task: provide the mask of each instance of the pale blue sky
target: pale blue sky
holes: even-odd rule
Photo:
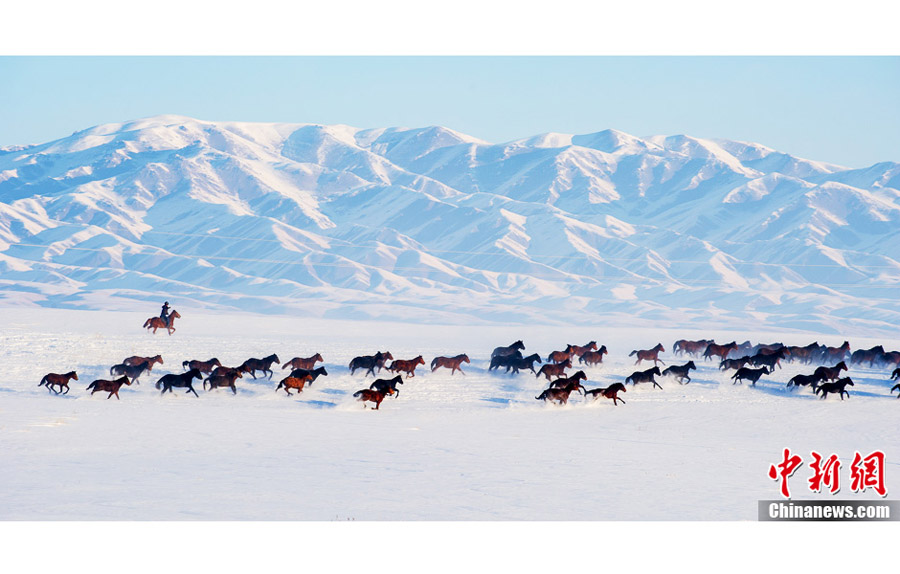
[[[45,142],[97,124],[171,113],[211,120],[340,123],[363,127],[443,125],[495,143],[551,131],[583,134],[612,127],[638,136],[680,134],[754,141],[800,156],[859,168],[880,161],[900,161],[900,57],[558,57],[0,57],[0,145]]]

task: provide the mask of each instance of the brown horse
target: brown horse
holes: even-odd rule
[[[614,400],[614,406],[617,406],[618,401],[625,403],[624,399],[617,397],[618,392],[627,392],[625,385],[617,382],[606,388],[600,388],[585,391],[585,396],[590,395],[596,400],[601,396]]]
[[[560,404],[567,404],[568,398],[572,391],[579,387],[583,388],[576,380],[575,382],[571,382],[565,387],[561,389],[553,388],[549,388],[543,391],[539,396],[535,397],[537,400],[552,401],[550,402],[556,401]]]
[[[557,364],[546,364],[542,366],[536,374],[537,379],[543,374],[549,382],[552,376],[557,378],[561,378],[566,376],[565,370],[572,367],[570,358],[564,361]]]
[[[419,364],[424,365],[425,362],[421,354],[413,359],[409,360],[394,360],[387,370],[391,371],[392,373],[403,372],[407,373],[408,378],[415,377],[415,369]]]
[[[729,353],[739,348],[735,341],[731,341],[733,342],[723,345],[716,344],[711,342],[706,348],[703,355],[704,359],[709,359],[714,356],[719,357],[723,361],[728,358]]]
[[[290,396],[290,389],[297,389],[297,394],[301,393],[306,383],[312,381],[312,376],[307,374],[305,377],[296,377],[290,376],[282,380],[275,389],[276,391],[283,387],[286,393]]]
[[[236,387],[235,382],[237,378],[242,378],[242,375],[240,371],[235,370],[226,374],[218,375],[213,376],[213,375],[208,376],[203,382],[203,387],[205,391],[208,382],[211,390],[221,387],[230,387],[234,394],[236,394]]]
[[[874,347],[866,350],[857,350],[851,354],[850,364],[853,365],[868,361],[870,369],[873,365],[875,360],[885,353],[882,345],[878,345]]]
[[[821,380],[825,380],[834,381],[838,379],[842,370],[847,371],[847,367],[846,362],[842,361],[832,367],[819,366],[814,372],[815,375],[820,377]]]
[[[602,345],[597,351],[588,351],[584,353],[578,358],[579,362],[591,366],[601,364],[603,359],[603,355],[608,353],[606,346]]]
[[[158,363],[163,365],[163,360],[161,355],[157,355],[153,357],[132,356],[125,359],[122,364],[129,366],[138,366],[142,364],[147,364],[147,370],[151,371],[154,364]]]
[[[42,378],[38,386],[42,386],[46,384],[49,393],[51,390],[58,395],[64,386],[66,390],[63,394],[67,394],[69,390],[68,384],[71,379],[78,380],[78,376],[74,370],[65,374],[61,374],[49,373]],[[56,391],[53,386],[60,386],[60,391]]]
[[[194,360],[184,361],[183,366],[184,370],[196,369],[205,374],[209,374],[217,367],[223,367],[217,358],[213,358],[207,361]]]
[[[575,389],[580,391],[578,393],[584,394],[584,388],[579,382],[587,379],[586,375],[583,371],[579,371],[570,376],[571,377],[560,378],[550,383],[549,388],[564,388],[575,382]]]
[[[465,375],[461,368],[461,362],[470,363],[470,360],[466,353],[453,357],[437,357],[432,360],[431,367],[432,372],[441,367],[451,368],[451,376],[457,371]]]
[[[657,362],[665,363],[661,359],[657,359],[660,352],[666,352],[662,344],[658,343],[656,346],[648,350],[634,350],[628,355],[631,356],[637,355],[637,359],[634,365],[637,365],[644,360],[653,360],[656,367]]]
[[[144,328],[151,329],[154,335],[159,328],[167,328],[169,336],[176,330],[174,326],[174,319],[182,317],[177,311],[172,310],[168,317],[168,325],[159,317],[152,317],[146,320],[143,326]]]
[[[368,389],[363,389],[354,393],[353,396],[364,403],[364,409],[365,407],[365,402],[373,402],[377,405],[374,410],[379,410],[380,405],[386,395],[387,394],[394,394],[391,392],[386,393],[380,391]]]
[[[212,370],[209,376],[218,376],[229,375],[233,373],[243,373],[248,371],[242,369],[223,366],[219,366]]]
[[[256,379],[255,372],[260,371],[264,374],[268,373],[268,378],[271,379],[273,374],[271,367],[273,363],[279,363],[280,361],[276,354],[273,354],[262,359],[250,358],[243,362],[238,368],[238,369],[251,374],[254,380]]]
[[[321,354],[317,353],[309,358],[302,358],[296,357],[287,362],[282,365],[282,370],[289,366],[293,369],[307,369],[307,370],[315,368],[315,362],[324,362]]]
[[[549,354],[547,361],[553,363],[560,363],[566,360],[570,359],[573,353],[573,349],[572,345],[568,345],[564,351],[554,351]]]
[[[662,388],[655,380],[654,375],[661,375],[658,365],[645,371],[641,371],[635,372],[625,379],[625,383],[631,382],[634,386],[639,383],[651,382],[654,387]]]
[[[727,370],[732,369],[736,370],[741,368],[745,366],[750,360],[749,356],[739,358],[735,359],[726,359],[722,360],[719,366],[719,370]]]
[[[98,391],[109,392],[107,399],[114,395],[116,396],[118,401],[120,398],[118,392],[120,388],[123,384],[130,385],[131,383],[125,375],[120,378],[115,380],[94,380],[85,390],[92,390],[91,395]]]
[[[679,356],[683,353],[686,353],[692,356],[696,357],[706,349],[709,344],[714,343],[714,340],[700,340],[696,341],[682,340],[677,340],[672,346],[674,356]]]
[[[575,356],[580,358],[585,352],[590,351],[597,351],[597,345],[596,341],[591,341],[584,346],[572,345],[568,345],[568,347]]]
[[[844,341],[840,347],[826,347],[822,356],[822,360],[827,362],[844,361],[850,353],[850,345],[848,341]]]

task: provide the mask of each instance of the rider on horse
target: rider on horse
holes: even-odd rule
[[[164,322],[167,328],[169,325],[169,306],[168,301],[165,301],[162,307],[160,317]]]

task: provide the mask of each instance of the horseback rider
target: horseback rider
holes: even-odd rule
[[[164,322],[167,328],[169,325],[169,306],[168,301],[165,301],[162,307],[160,317]]]

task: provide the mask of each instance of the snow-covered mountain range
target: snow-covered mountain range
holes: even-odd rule
[[[101,125],[45,144],[0,148],[0,304],[155,311],[165,297],[177,308],[228,308],[259,312],[458,323],[477,322],[679,325],[766,329],[801,328],[833,333],[891,331],[900,321],[900,164],[889,161],[858,170],[799,158],[753,143],[677,136],[640,138],[613,130],[581,135],[551,133],[496,145],[443,127],[362,129],[341,125],[212,122],[177,116],[159,116],[126,123]]]

